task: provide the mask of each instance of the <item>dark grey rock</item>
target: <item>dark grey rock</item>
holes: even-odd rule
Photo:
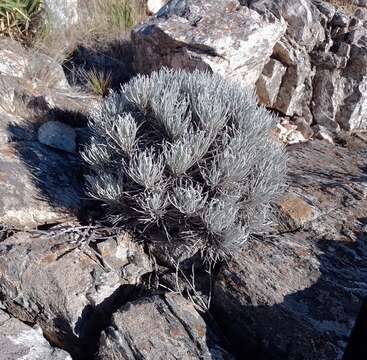
[[[203,319],[192,304],[178,294],[171,293],[161,297],[157,296],[144,298],[126,305],[113,314],[111,326],[103,332],[100,341],[100,347],[98,359],[105,360],[139,359],[143,360],[164,359],[170,360],[177,359],[197,360],[202,359],[228,360],[235,359],[224,348],[220,338],[214,329],[205,323]]]
[[[0,111],[0,146],[10,143],[14,141],[29,140],[36,140],[36,130],[28,123],[22,118],[18,116],[14,115],[10,113]]]
[[[367,0],[356,0],[354,1],[355,5],[356,5],[363,8],[367,8]]]
[[[76,133],[74,129],[70,126],[66,124],[56,121],[50,121],[45,123],[39,128],[38,133],[38,141],[41,143],[57,149],[72,153],[75,153],[76,149]]]
[[[332,20],[336,12],[336,10],[335,6],[330,3],[326,1],[321,0],[317,0],[313,2],[321,13],[324,15],[325,15],[329,22]]]
[[[350,20],[349,16],[340,10],[337,10],[331,22],[332,26],[343,28],[347,28],[349,25]]]
[[[217,320],[237,351],[238,358],[320,360],[341,359],[347,345],[347,341],[364,299],[367,295],[367,239],[363,229],[366,223],[367,193],[367,144],[355,138],[345,138],[345,147],[329,145],[325,142],[317,141],[294,148],[290,154],[289,177],[290,187],[283,205],[281,223],[277,231],[267,237],[250,240],[238,256],[222,268],[214,288],[213,301],[214,312]]]
[[[42,234],[18,233],[0,243],[0,298],[3,306],[10,314],[27,323],[38,323],[46,337],[54,344],[69,351],[80,359],[90,359],[94,346],[92,335],[98,331],[98,312],[112,312],[112,306],[118,295],[120,287],[124,285],[136,285],[145,273],[152,271],[150,261],[140,245],[134,243],[128,235],[123,233],[114,238],[106,245],[99,243],[100,257],[88,246],[78,247],[77,242],[82,234],[69,226],[69,231],[65,228],[56,229]]]

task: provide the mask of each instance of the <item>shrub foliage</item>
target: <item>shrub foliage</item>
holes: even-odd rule
[[[286,159],[283,147],[271,140],[270,133],[276,119],[266,109],[257,106],[255,95],[216,75],[196,71],[192,73],[163,69],[148,76],[138,76],[122,87],[120,92],[110,94],[98,108],[92,111],[89,122],[89,126],[93,134],[90,144],[84,150],[82,155],[91,170],[86,177],[87,191],[91,197],[100,201],[108,208],[108,216],[113,222],[128,224],[143,233],[153,228],[161,230],[169,240],[183,241],[202,250],[206,257],[213,260],[229,256],[254,233],[262,232],[270,202],[282,191],[286,167]]]

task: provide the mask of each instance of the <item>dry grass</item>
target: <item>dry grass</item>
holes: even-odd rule
[[[138,0],[86,0],[88,31],[93,37],[101,37],[105,39],[112,35],[125,32],[142,20],[143,20],[145,12],[145,8],[142,1]]]
[[[96,43],[107,43],[119,39],[126,38],[130,29],[145,18],[146,9],[144,0],[83,0],[80,5],[83,10],[79,12],[79,19],[78,23],[74,25],[65,33],[55,30],[51,19],[45,22],[34,43],[35,47],[54,57],[62,51],[66,57],[76,49],[80,45],[93,48]],[[64,48],[60,47],[60,44],[65,44]]]
[[[112,76],[110,72],[106,72],[100,71],[94,68],[88,71],[83,71],[81,75],[82,75],[84,79],[89,90],[95,94],[99,96],[107,96],[111,87],[112,80]]]
[[[353,0],[325,0],[328,2],[344,10],[348,13],[353,13],[358,7]]]
[[[42,12],[42,0],[0,0],[0,36],[7,36],[24,44],[29,45],[31,42],[39,26]]]

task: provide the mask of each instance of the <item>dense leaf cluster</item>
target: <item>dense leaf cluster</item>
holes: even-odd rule
[[[120,92],[111,94],[91,114],[89,126],[93,134],[92,142],[84,150],[83,157],[90,169],[90,173],[86,178],[89,195],[107,206],[110,218],[115,222],[127,224],[142,232],[153,227],[161,230],[167,238],[186,242],[191,246],[195,246],[212,260],[230,255],[254,233],[261,231],[270,202],[280,193],[284,183],[286,160],[283,147],[272,140],[271,135],[275,119],[266,109],[257,106],[256,97],[251,93],[217,75],[196,71],[192,73],[164,69],[149,76],[138,76],[122,87]]]

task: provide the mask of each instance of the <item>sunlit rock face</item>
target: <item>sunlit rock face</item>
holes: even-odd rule
[[[249,0],[245,1],[217,0],[172,0],[162,7],[164,1],[151,1],[158,6],[152,9],[151,13],[158,11],[155,17],[133,31],[133,41],[135,52],[135,67],[138,72],[148,73],[162,67],[209,70],[236,81],[243,86],[255,88],[262,104],[292,119],[302,117],[310,125],[324,126],[328,131],[337,132],[341,130],[362,130],[367,128],[366,105],[367,90],[366,59],[367,22],[365,13],[361,7],[353,14],[348,14],[327,2],[304,0]]]
[[[268,19],[263,17],[255,11],[229,0],[220,0],[210,1],[199,0],[191,2],[170,2],[149,22],[133,30],[133,40],[135,48],[135,66],[137,71],[141,73],[149,73],[164,66],[172,68],[182,68],[190,70],[196,68],[213,71],[222,75],[227,78],[238,81],[241,85],[253,88],[270,56],[274,46],[280,39],[285,32],[286,28],[285,22],[272,17]]]
[[[167,0],[148,0],[147,3],[147,8],[150,13],[154,14],[158,12],[167,2]]]

